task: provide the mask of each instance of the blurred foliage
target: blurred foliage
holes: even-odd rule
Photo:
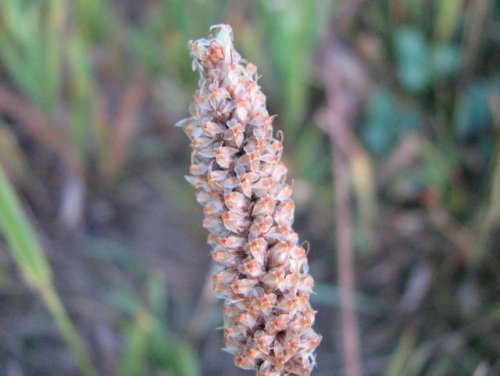
[[[17,266],[21,271],[25,281],[40,297],[46,305],[57,324],[64,339],[78,360],[80,372],[85,376],[93,376],[97,374],[83,345],[53,285],[53,273],[33,230],[25,217],[14,191],[0,166],[0,230],[7,242]]]
[[[206,304],[193,280],[208,270],[205,257],[184,280],[181,254],[193,264],[190,245],[205,256],[201,226],[194,201],[182,178],[189,162],[187,141],[169,125],[184,117],[196,85],[186,41],[206,35],[211,24],[231,23],[241,55],[258,65],[271,113],[280,114],[275,123],[285,134],[285,162],[292,172],[297,203],[297,231],[312,241],[312,270],[317,280],[318,330],[326,335],[318,356],[318,376],[341,372],[337,352],[329,310],[338,310],[338,291],[334,276],[335,252],[331,251],[332,214],[331,155],[327,138],[316,125],[328,88],[319,77],[320,55],[334,51],[332,74],[338,75],[343,91],[332,96],[346,97],[354,116],[344,121],[354,141],[350,166],[354,203],[356,246],[359,251],[358,281],[366,375],[471,375],[484,369],[492,375],[500,373],[498,335],[500,328],[499,257],[500,189],[500,58],[499,50],[500,4],[491,0],[383,0],[375,2],[274,0],[268,1],[149,0],[144,2],[101,0],[5,0],[0,3],[0,163],[8,178],[0,177],[0,225],[10,259],[0,258],[1,280],[16,279],[14,264],[21,272],[21,277],[47,305],[74,355],[80,358],[81,370],[90,369],[54,284],[89,345],[92,360],[100,372],[128,375],[151,374],[179,375],[224,374],[225,358],[212,359],[210,334],[195,336],[191,330]],[[0,368],[13,362],[28,374],[65,374],[64,363],[43,365],[0,335]],[[0,297],[7,302],[4,317],[16,317],[23,306],[21,289],[0,281]],[[89,334],[103,322],[113,345],[106,363],[99,355],[107,347]],[[166,233],[165,253],[147,254],[154,233]],[[89,316],[80,299],[101,309]],[[186,223],[182,231],[161,226]],[[37,238],[49,239],[44,253]],[[31,343],[13,329],[12,337]],[[155,208],[169,208],[164,219]],[[46,345],[33,345],[42,354]],[[146,207],[151,194],[157,200]]]
[[[151,277],[147,284],[147,297],[149,304],[145,305],[132,296],[115,299],[116,303],[121,306],[124,311],[131,315],[133,321],[125,322],[124,326],[128,332],[126,346],[123,355],[120,374],[130,376],[143,375],[147,369],[159,371],[170,372],[176,375],[196,376],[201,374],[198,365],[196,356],[189,345],[180,340],[175,340],[160,320],[166,315],[166,294],[163,283]],[[149,362],[152,367],[147,367]]]

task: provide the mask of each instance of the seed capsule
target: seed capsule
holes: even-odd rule
[[[248,356],[244,354],[241,354],[235,357],[235,365],[241,368],[246,369],[251,369],[255,368],[256,363],[256,359]]]
[[[197,203],[203,206],[209,203],[211,199],[211,194],[207,192],[203,191],[198,191],[196,194]]]
[[[232,160],[231,156],[238,152],[238,149],[233,148],[229,147],[222,147],[215,150],[215,158],[220,167],[227,168],[229,168],[230,164]]]
[[[258,174],[252,172],[248,172],[241,176],[240,181],[241,189],[244,195],[247,197],[251,198],[252,193],[252,189],[253,189],[255,185],[254,183],[260,178]]]
[[[253,190],[257,197],[264,197],[272,192],[275,186],[275,185],[274,181],[270,178],[260,178],[253,186]]]
[[[279,242],[272,247],[269,251],[268,262],[269,267],[275,267],[280,266],[286,264],[289,259],[290,255],[290,250],[294,245],[290,242],[287,241],[283,242]]]
[[[224,329],[224,342],[229,351],[227,352],[235,353],[235,350],[237,350],[245,343],[246,339],[246,328],[236,327],[234,326],[230,326]]]
[[[224,270],[214,274],[212,280],[213,278],[213,286],[214,292],[219,296],[224,297],[230,295],[231,291],[229,287],[231,282],[235,280],[237,276],[233,273]]]
[[[249,204],[249,200],[242,193],[235,191],[234,191],[224,196],[224,201],[226,205],[229,210],[238,212],[242,212],[245,207]]]
[[[277,297],[276,295],[272,293],[267,293],[269,294],[264,294],[257,297],[252,301],[252,306],[257,308],[256,309],[263,315],[269,315],[276,306]]]
[[[280,226],[286,227],[287,226],[291,226],[293,219],[295,207],[295,203],[291,200],[289,200],[277,206],[275,217],[276,223]]]
[[[245,217],[238,213],[229,211],[222,214],[222,220],[224,224],[225,227],[229,230],[235,233],[239,233],[245,229],[249,224],[250,223]]]
[[[215,216],[207,216],[203,221],[203,227],[210,231],[212,233],[219,236],[223,235],[225,231],[225,228],[223,223],[219,217]]]
[[[243,142],[244,138],[244,132],[242,128],[238,126],[234,126],[226,131],[224,139],[228,141],[234,145],[231,146],[234,146],[238,148],[240,148]]]
[[[250,228],[250,231],[254,236],[258,236],[266,233],[270,230],[272,226],[274,221],[272,217],[269,215],[260,215],[255,218]]]
[[[286,280],[285,279],[285,275],[284,271],[280,268],[277,268],[270,270],[266,275],[261,278],[261,282],[266,285],[269,289],[269,291],[272,291],[281,290],[284,288]]]
[[[257,260],[255,259],[249,259],[243,262],[243,264],[237,269],[243,274],[244,274],[249,277],[256,278],[257,278],[265,274],[265,271],[263,267],[264,265]]]
[[[231,284],[232,291],[237,294],[244,295],[248,295],[253,288],[255,287],[258,282],[258,280],[254,279],[248,279],[242,278],[244,279],[239,279],[235,281]]]
[[[248,313],[241,313],[237,315],[236,320],[237,323],[247,328],[252,329],[256,324],[256,318],[251,315]]]
[[[279,182],[285,177],[287,173],[287,169],[284,165],[283,163],[279,163],[275,165],[274,164],[274,168],[272,172],[272,177],[273,181],[278,182]],[[290,195],[291,193],[291,187],[288,186],[289,191],[290,189]],[[280,199],[280,201],[284,201],[284,199]],[[287,198],[291,197],[289,195]],[[284,186],[283,189],[285,188]]]
[[[219,187],[222,183],[226,181],[228,175],[228,171],[226,170],[213,170],[208,172],[207,179],[208,183],[214,187]]]
[[[202,124],[201,129],[205,135],[212,138],[224,132],[226,130],[222,126],[214,122],[207,121]]]
[[[191,174],[195,176],[206,174],[209,166],[205,164],[192,164],[189,170],[190,174]]]
[[[229,251],[223,250],[225,249],[214,249],[212,252],[212,256],[213,260],[220,264],[224,266],[233,268],[237,267],[240,263],[241,262],[241,258],[237,253]]]
[[[290,185],[285,184],[279,189],[277,195],[274,197],[279,201],[286,201],[290,199],[292,193],[292,189]]]
[[[271,213],[273,212],[276,205],[276,202],[272,197],[268,196],[261,199],[257,200],[252,211],[252,215],[255,216],[262,215],[267,213]]]
[[[192,139],[191,144],[190,144],[193,149],[197,149],[198,150],[211,146],[213,139],[207,137],[203,137],[199,136],[201,137],[196,137]]]
[[[259,263],[263,263],[265,259],[265,255],[267,250],[268,243],[262,238],[256,238],[249,242],[247,246],[247,250],[253,258],[259,262]]]
[[[314,281],[312,277],[309,275],[308,275],[301,279],[300,279],[299,283],[297,287],[299,290],[304,292],[309,293],[311,292],[314,285]]]
[[[257,345],[261,351],[265,352],[263,353],[268,353],[273,342],[274,342],[275,336],[272,335],[262,330],[257,330],[254,335],[254,340]]]
[[[279,332],[285,330],[290,320],[289,316],[286,314],[282,314],[272,318],[270,321],[268,321],[265,328],[270,333],[274,333]]]
[[[210,201],[205,205],[203,210],[205,216],[212,216],[220,214],[223,212],[223,204],[219,201]]]
[[[238,249],[244,246],[246,239],[241,237],[234,236],[228,235],[230,236],[224,236],[220,238],[220,243],[224,248],[233,249]]]

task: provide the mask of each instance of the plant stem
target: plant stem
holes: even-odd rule
[[[42,298],[60,330],[63,337],[68,346],[76,357],[79,365],[79,368],[83,376],[96,376],[97,372],[91,362],[87,352],[84,347],[78,334],[72,323],[66,310],[61,302],[52,285],[45,285],[38,288],[39,293]]]
[[[355,273],[352,239],[353,233],[353,225],[352,216],[350,208],[350,200],[348,164],[346,156],[334,140],[334,137],[331,138],[333,157],[333,165],[335,194],[336,238],[338,254],[338,268],[340,292],[342,335],[347,376],[361,376],[359,345],[359,336],[358,323],[355,308],[355,283],[354,279]]]

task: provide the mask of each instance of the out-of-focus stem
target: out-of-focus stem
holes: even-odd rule
[[[96,376],[97,372],[92,364],[88,355],[79,336],[57,294],[56,294],[53,286],[42,286],[38,288],[39,293],[59,328],[64,339],[68,346],[76,357],[79,365],[79,369],[83,376]]]
[[[361,376],[359,346],[359,335],[358,322],[355,307],[355,272],[352,240],[353,232],[353,224],[350,206],[351,196],[350,198],[348,164],[346,156],[331,136],[331,141],[333,157],[333,167],[334,177],[333,182],[335,189],[336,238],[338,254],[338,270],[340,291],[342,336],[346,369],[346,376]]]
[[[52,271],[34,230],[29,223],[22,209],[21,205],[15,192],[0,166],[0,230],[4,236],[9,247],[12,257],[19,268],[25,281],[43,301],[61,332],[62,337],[77,358],[82,376],[96,376],[97,373],[73,324],[55,289],[52,280]]]
[[[346,372],[346,376],[362,376],[362,370],[360,359],[360,351],[358,321],[355,306],[355,274],[353,240],[353,221],[351,209],[351,198],[349,165],[353,158],[355,148],[351,131],[359,104],[359,97],[346,88],[346,82],[352,79],[352,72],[347,72],[344,65],[340,65],[339,61],[349,62],[351,66],[356,66],[356,61],[340,48],[329,49],[325,46],[325,53],[321,62],[321,73],[325,83],[327,107],[318,114],[319,125],[328,133],[330,139],[333,159],[332,164],[333,185],[335,193],[336,241],[338,256],[338,271],[340,292],[342,341]],[[362,69],[358,69],[357,73],[362,73]]]

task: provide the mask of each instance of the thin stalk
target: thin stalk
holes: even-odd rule
[[[93,367],[81,341],[66,311],[59,298],[52,282],[52,270],[34,230],[26,217],[15,191],[6,176],[0,165],[0,231],[9,247],[8,248],[25,281],[40,297],[45,304],[60,330],[64,340],[77,358],[82,376],[94,376],[98,374]]]
[[[333,155],[333,169],[335,193],[336,237],[338,256],[338,269],[340,292],[342,338],[344,350],[344,354],[347,376],[361,376],[359,344],[359,335],[358,322],[355,307],[355,271],[352,239],[353,235],[353,222],[350,207],[351,196],[350,194],[348,164],[346,156],[331,136],[332,151]]]
[[[58,327],[65,342],[77,359],[79,365],[79,369],[83,376],[97,376],[97,372],[92,364],[88,355],[75,328],[72,323],[66,310],[52,285],[43,285],[38,290],[41,297]]]
[[[321,71],[325,84],[327,107],[318,114],[319,125],[328,133],[332,151],[332,175],[335,194],[336,244],[338,255],[337,265],[340,291],[340,308],[343,351],[347,376],[361,376],[362,372],[360,360],[360,351],[358,321],[355,306],[355,276],[353,234],[353,221],[351,207],[351,201],[349,165],[354,159],[356,144],[351,133],[359,106],[359,97],[345,86],[349,79],[344,68],[338,62],[342,50],[332,44],[330,48],[326,45],[321,63]],[[336,40],[337,36],[332,36],[332,40]]]

